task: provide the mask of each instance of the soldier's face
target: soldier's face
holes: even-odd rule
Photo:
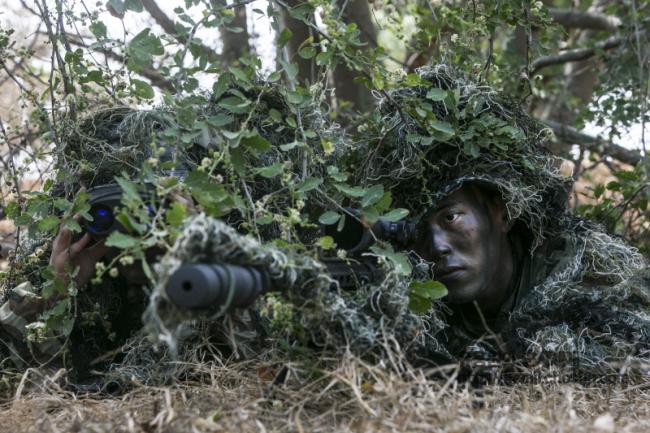
[[[426,232],[416,249],[425,259],[434,262],[434,277],[446,285],[449,293],[448,300],[453,303],[465,303],[475,301],[485,304],[500,302],[512,277],[512,258],[507,237],[508,225],[505,215],[505,207],[501,199],[489,198],[477,186],[467,185],[447,196],[430,214],[426,222]]]

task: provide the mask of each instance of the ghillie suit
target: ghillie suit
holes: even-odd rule
[[[91,369],[99,369],[120,357],[119,348],[141,324],[141,316],[146,304],[145,293],[140,285],[131,283],[119,275],[104,278],[100,283],[77,289],[63,285],[56,289],[54,274],[47,268],[52,246],[52,234],[36,232],[22,242],[12,269],[12,279],[3,281],[2,305],[0,309],[0,335],[3,343],[0,348],[4,368],[15,367],[19,369],[39,365],[71,367],[73,380],[83,380]],[[113,182],[116,176],[124,175],[133,178],[138,178],[143,162],[153,156],[162,154],[156,149],[162,145],[155,138],[157,134],[174,124],[173,118],[167,110],[134,110],[127,107],[114,107],[97,111],[78,122],[66,121],[62,131],[62,146],[55,149],[57,177],[48,193],[41,194],[54,205],[49,210],[49,215],[62,213],[55,204],[73,200],[81,188],[88,189],[98,185]],[[190,165],[192,158],[187,155],[176,154]],[[65,295],[53,297],[52,292],[63,291]]]
[[[562,364],[570,363],[576,372],[599,374],[624,370],[625,365],[648,361],[650,346],[650,271],[642,256],[633,248],[603,232],[602,228],[571,215],[566,207],[572,179],[561,174],[559,161],[545,152],[544,143],[551,133],[520,110],[519,106],[488,87],[471,82],[454,70],[443,65],[419,70],[421,84],[395,91],[381,103],[380,128],[374,130],[376,136],[359,154],[372,156],[364,162],[363,180],[388,182],[396,200],[423,220],[438,201],[468,183],[476,183],[498,191],[505,203],[510,220],[515,221],[512,233],[520,242],[516,252],[521,258],[517,285],[497,317],[488,323],[489,333],[481,323],[469,323],[457,314],[445,314],[449,326],[439,337],[454,356],[489,359],[523,359]]]
[[[251,232],[268,239],[285,231],[283,225],[267,217],[272,212],[279,214],[296,205],[293,197],[279,192],[287,188],[279,183],[279,178],[256,172],[255,167],[262,168],[289,161],[282,169],[295,168],[305,174],[317,174],[320,166],[311,162],[324,158],[323,152],[311,152],[319,140],[335,133],[323,126],[321,114],[311,106],[298,114],[286,103],[285,96],[268,84],[241,86],[229,85],[218,95],[191,98],[186,106],[145,111],[119,107],[99,111],[75,123],[65,124],[61,149],[56,149],[58,178],[50,194],[72,200],[81,187],[88,188],[113,181],[118,176],[125,176],[135,181],[171,175],[180,178],[202,210],[223,219],[241,231]],[[44,298],[42,291],[54,277],[45,270],[50,252],[51,236],[40,239],[34,239],[24,246],[16,261],[12,280],[4,281],[3,305],[0,309],[0,333],[4,366],[24,367],[34,365],[68,366],[81,379],[91,369],[101,371],[123,358],[121,368],[111,367],[118,378],[138,377],[146,382],[153,373],[148,368],[166,355],[154,353],[151,344],[141,334],[130,338],[141,326],[146,293],[141,285],[130,283],[120,276],[110,278],[105,274],[102,281],[72,294],[62,303],[57,304]],[[58,332],[52,332],[48,324],[48,312],[54,309],[63,322]]]

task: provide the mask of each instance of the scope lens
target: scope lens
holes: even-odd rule
[[[363,224],[354,218],[347,215],[343,227],[341,231],[338,230],[338,224],[328,225],[324,226],[324,234],[332,237],[336,243],[338,247],[348,251],[358,247],[363,240],[365,228]]]
[[[93,221],[89,222],[87,227],[88,231],[94,234],[107,234],[112,229],[114,222],[114,215],[112,209],[105,205],[99,204],[91,207],[90,211]]]

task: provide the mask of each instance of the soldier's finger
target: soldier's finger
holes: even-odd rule
[[[91,239],[91,238],[90,234],[86,233],[81,237],[81,238],[70,246],[70,253],[71,255],[75,255],[82,251],[84,249]]]
[[[107,254],[111,247],[106,246],[103,239],[101,241],[87,249],[87,254],[92,260],[97,261]]]
[[[70,229],[68,229],[63,222],[60,226],[59,232],[53,242],[52,249],[53,252],[59,252],[68,248],[71,242],[72,237],[72,233]]]

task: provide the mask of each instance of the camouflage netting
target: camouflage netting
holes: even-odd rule
[[[207,125],[182,149],[188,152],[183,158],[238,200],[225,210],[188,218],[173,246],[157,267],[156,285],[151,295],[145,323],[149,332],[170,351],[155,352],[154,343],[140,334],[126,342],[123,362],[111,368],[113,377],[151,382],[179,375],[179,365],[202,360],[204,351],[218,355],[246,357],[263,347],[277,349],[282,344],[272,344],[277,335],[265,335],[288,307],[291,321],[280,338],[337,353],[346,352],[394,360],[393,354],[405,354],[410,361],[453,362],[470,358],[501,361],[505,359],[576,364],[589,371],[601,372],[635,365],[641,373],[650,348],[650,277],[646,263],[634,249],[603,232],[600,228],[568,215],[565,199],[572,180],[559,174],[557,161],[544,152],[543,143],[548,133],[510,101],[486,86],[476,85],[445,66],[421,70],[422,84],[392,92],[381,104],[381,114],[364,143],[347,155],[337,128],[328,126],[317,106],[298,109],[285,101],[285,96],[264,85],[249,89],[229,88],[215,98],[196,101],[197,121]],[[286,222],[303,198],[306,213],[331,206],[324,193],[316,188],[301,196],[294,193],[299,182],[314,176],[327,179],[322,168],[336,156],[351,164],[347,172],[358,174],[357,185],[380,183],[392,193],[393,205],[408,208],[412,216],[423,217],[438,200],[468,182],[478,182],[500,190],[511,218],[530,234],[524,259],[531,271],[518,304],[508,314],[506,325],[499,329],[504,344],[466,334],[450,325],[451,309],[439,302],[425,315],[414,314],[408,307],[411,281],[429,278],[430,263],[417,262],[411,276],[400,275],[391,263],[379,257],[385,275],[381,281],[350,294],[331,289],[332,281],[316,258],[313,228],[307,227],[305,237]],[[151,156],[165,130],[179,128],[177,114],[163,110],[140,112],[119,108],[101,112],[76,126],[58,165],[84,186],[100,183],[139,166]],[[214,308],[199,318],[171,305],[164,290],[169,276],[180,264],[201,262],[252,265],[269,271],[282,303],[273,295],[265,296],[254,309],[227,313]],[[262,177],[256,169],[282,163],[282,175]],[[334,150],[326,155],[321,140],[332,140]],[[298,126],[287,128],[289,115],[297,118]],[[258,218],[271,216],[269,223],[257,225]],[[235,103],[231,98],[252,100],[251,104]]]

